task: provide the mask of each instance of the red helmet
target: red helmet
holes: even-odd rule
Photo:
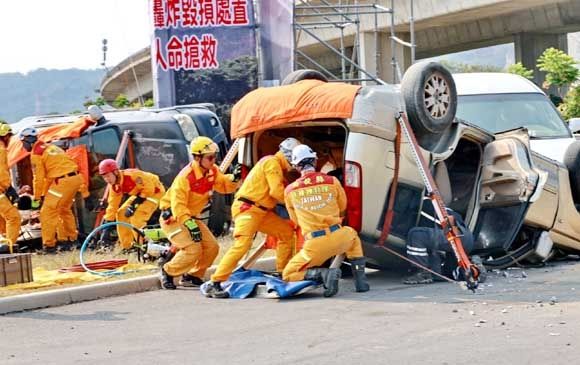
[[[115,160],[111,159],[105,159],[99,163],[99,174],[102,175],[119,170],[119,168]]]

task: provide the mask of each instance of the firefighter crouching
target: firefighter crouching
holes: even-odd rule
[[[278,203],[283,204],[284,200],[284,173],[291,169],[290,162],[292,149],[301,143],[294,138],[288,138],[279,145],[279,151],[273,156],[267,156],[261,159],[251,170],[236,195],[236,199],[232,206],[232,215],[234,222],[234,243],[221,260],[215,272],[211,277],[211,282],[206,291],[206,296],[216,298],[226,298],[230,295],[221,288],[221,282],[227,280],[238,264],[239,260],[250,250],[256,233],[261,232],[277,238],[278,242],[276,257],[276,269],[280,273],[291,258],[295,240],[293,227],[289,221],[282,218],[274,213],[273,209]]]
[[[165,192],[165,189],[158,176],[154,174],[136,169],[130,169],[120,170],[115,160],[109,159],[105,159],[99,163],[99,173],[110,186],[106,211],[104,217],[105,223],[115,221],[129,223],[137,228],[142,229],[147,223],[159,205],[160,200]],[[134,242],[138,240],[137,233],[129,227],[122,225],[117,225],[117,229],[119,240],[121,247],[125,252],[131,249]],[[130,196],[121,206],[121,202],[125,194]]]
[[[369,288],[365,273],[365,261],[360,240],[357,234],[351,227],[340,225],[347,206],[346,194],[338,180],[334,177],[315,171],[316,161],[316,153],[309,147],[305,145],[295,147],[292,153],[292,163],[301,174],[300,178],[286,188],[285,193],[285,201],[290,217],[301,229],[305,239],[303,247],[290,261],[283,272],[283,280],[288,281],[313,280],[325,286],[324,297],[334,296],[338,291],[338,282],[342,273],[339,268],[316,268],[333,256],[345,253],[351,264],[355,285],[355,291],[360,292],[367,292]]]
[[[161,283],[164,289],[176,289],[172,278],[181,275],[180,285],[192,287],[201,285],[207,268],[212,264],[219,252],[219,246],[214,236],[205,224],[197,218],[210,199],[210,195],[213,190],[222,194],[233,193],[237,188],[241,173],[240,165],[236,167],[233,174],[223,174],[215,164],[216,157],[219,150],[217,144],[207,137],[200,136],[191,141],[191,150],[194,160],[179,173],[163,198],[160,207],[162,211],[160,221],[161,227],[171,243],[177,250],[176,255],[163,265],[161,272]]]
[[[10,125],[1,122],[0,127],[0,215],[5,225],[5,235],[11,245],[15,245],[20,232],[21,222],[20,214],[14,204],[18,201],[18,194],[15,189],[11,186],[11,181],[10,170],[8,165],[7,148],[13,133]]]
[[[71,209],[75,195],[83,183],[83,177],[79,174],[77,163],[60,148],[52,144],[39,141],[37,129],[28,127],[21,131],[20,138],[26,151],[31,152],[30,158],[33,172],[33,187],[34,199],[32,203],[33,209],[40,208],[41,233],[44,253],[56,253],[57,237],[57,226],[61,225],[61,231],[68,242],[59,242],[61,249],[70,249],[72,244],[76,243],[78,232],[76,228],[76,221]]]

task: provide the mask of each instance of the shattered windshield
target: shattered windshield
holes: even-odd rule
[[[545,138],[563,138],[570,137],[570,133],[552,103],[544,95],[536,93],[520,93],[514,94],[472,95],[459,96],[457,117],[493,133],[501,132],[525,126],[529,131],[530,137],[538,139]]]

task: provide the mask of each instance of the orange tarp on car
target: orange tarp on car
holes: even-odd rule
[[[231,138],[237,138],[249,133],[286,124],[317,119],[348,118],[352,116],[354,100],[360,86],[338,83],[328,83],[316,80],[304,80],[291,85],[267,88],[260,88],[245,95],[232,109],[231,124]]]
[[[87,116],[83,116],[72,123],[66,123],[53,125],[39,130],[38,139],[46,142],[50,142],[56,140],[70,138],[77,138],[89,127],[95,124],[95,122]],[[15,136],[11,138],[11,139],[8,149],[8,160],[9,166],[12,166],[27,156],[29,153],[25,151],[20,140]]]

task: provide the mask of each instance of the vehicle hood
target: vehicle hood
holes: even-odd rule
[[[549,158],[558,162],[563,163],[566,151],[570,144],[571,144],[576,140],[573,138],[559,138],[555,139],[530,139],[530,146],[533,151]]]

